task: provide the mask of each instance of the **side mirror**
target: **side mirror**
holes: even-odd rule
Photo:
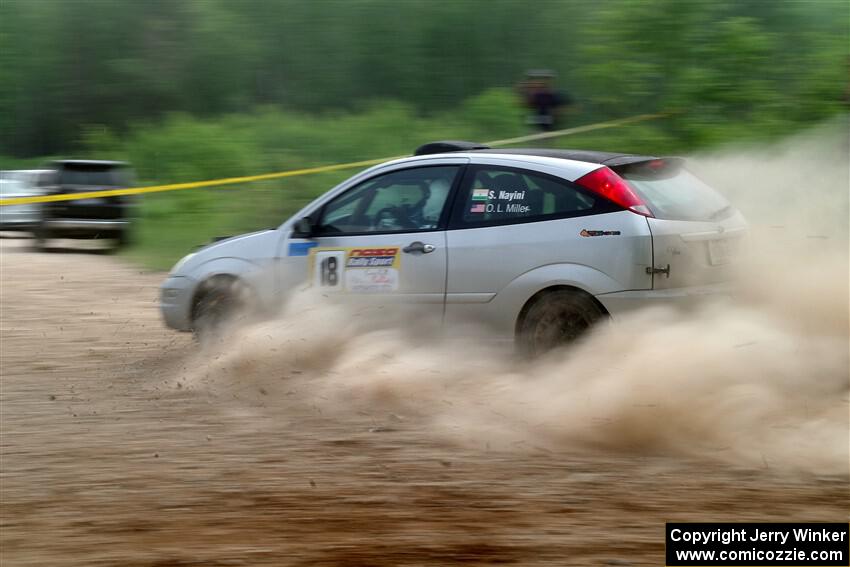
[[[303,217],[294,223],[294,228],[292,236],[299,238],[310,238],[313,233],[313,225],[312,220],[308,217]]]

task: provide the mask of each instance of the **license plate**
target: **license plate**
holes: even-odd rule
[[[735,238],[729,238],[720,240],[712,240],[708,241],[709,259],[711,265],[720,265],[727,264],[734,260],[737,253],[739,243],[739,239]]]

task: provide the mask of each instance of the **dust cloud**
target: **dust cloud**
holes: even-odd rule
[[[688,314],[665,309],[640,311],[614,324],[603,324],[577,346],[534,362],[521,362],[508,350],[471,337],[456,339],[412,337],[405,327],[376,327],[370,317],[303,296],[293,301],[283,319],[242,329],[226,349],[203,351],[184,382],[190,388],[245,391],[248,383],[265,396],[262,410],[241,395],[232,410],[276,412],[273,400],[297,389],[309,391],[315,406],[328,415],[356,412],[399,421],[414,420],[421,434],[487,450],[641,454],[703,459],[791,474],[846,477],[848,470],[848,226],[848,129],[846,119],[768,147],[733,147],[707,155],[692,156],[692,168],[739,207],[751,223],[749,254],[740,265],[740,294],[734,301],[714,302]]]

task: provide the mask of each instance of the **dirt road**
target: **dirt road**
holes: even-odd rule
[[[431,432],[422,414],[396,412],[381,406],[334,411],[316,396],[318,376],[293,365],[269,368],[269,382],[238,379],[252,368],[234,368],[228,379],[201,386],[197,365],[203,357],[187,337],[164,330],[157,311],[157,287],[163,274],[144,273],[112,257],[78,253],[31,254],[21,239],[2,239],[0,427],[2,431],[2,516],[0,546],[3,567],[33,566],[406,565],[514,563],[524,565],[663,565],[664,521],[846,521],[850,502],[847,477],[781,473],[770,466],[735,467],[716,460],[622,451],[573,451],[531,446],[518,450],[459,443]]]

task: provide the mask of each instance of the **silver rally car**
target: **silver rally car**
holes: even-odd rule
[[[744,217],[720,195],[683,168],[681,159],[587,151],[543,149],[491,149],[469,142],[435,142],[421,146],[413,157],[387,162],[357,174],[326,193],[277,228],[218,241],[178,261],[161,288],[161,307],[166,323],[174,329],[200,332],[217,327],[246,305],[259,314],[276,314],[293,291],[308,287],[319,288],[323,294],[421,306],[448,327],[471,321],[488,325],[498,338],[514,340],[521,350],[533,356],[574,339],[601,318],[614,318],[634,308],[663,304],[688,304],[705,295],[726,294],[747,228]]]

